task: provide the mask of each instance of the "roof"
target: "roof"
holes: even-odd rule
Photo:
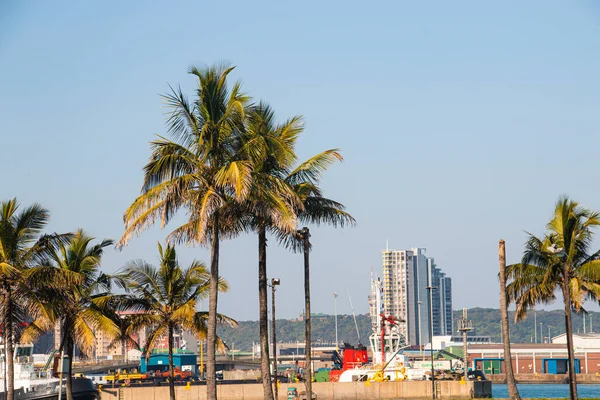
[[[553,350],[561,350],[566,349],[566,344],[560,344],[534,343],[513,343],[510,345],[511,349],[538,349],[542,350],[546,349]],[[474,350],[495,350],[495,349],[503,351],[505,345],[496,343],[494,344],[469,344],[468,348],[469,351]]]
[[[573,333],[573,337],[576,337],[584,339],[600,339],[600,333]],[[553,338],[553,339],[561,337],[563,337],[567,334],[565,333],[563,333],[554,337]]]

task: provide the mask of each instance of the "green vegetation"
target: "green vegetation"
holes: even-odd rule
[[[238,321],[238,327],[234,328],[219,327],[218,332],[219,336],[227,343],[230,348],[233,344],[236,349],[241,349],[245,351],[251,351],[252,343],[258,343],[259,335],[259,327],[257,321]],[[321,314],[316,317],[314,313],[311,320],[312,324],[312,336],[313,342],[318,341],[331,342],[335,342],[335,329],[334,316]],[[277,332],[276,333],[278,342],[304,342],[304,321],[297,320],[288,320],[282,319],[276,321]],[[340,342],[344,341],[354,345],[358,343],[358,339],[352,315],[338,315],[338,335]],[[368,345],[368,339],[371,332],[370,317],[367,315],[356,315],[357,323],[360,333],[360,338],[363,344]]]
[[[512,343],[528,343],[533,342],[535,337],[534,320],[537,321],[537,341],[541,342],[540,323],[543,331],[543,337],[548,337],[548,329],[552,337],[565,333],[564,322],[564,311],[560,310],[537,310],[535,318],[531,310],[527,318],[516,323],[511,323],[511,329],[510,333]],[[469,319],[472,320],[474,329],[472,333],[474,335],[490,336],[493,342],[501,343],[500,309],[482,308],[473,308],[468,310]],[[592,322],[596,327],[595,331],[600,333],[600,312],[590,312],[586,317],[586,332],[590,332],[590,315],[592,318]],[[575,333],[583,333],[583,314],[573,314],[573,327]],[[460,318],[463,310],[454,310],[453,315],[454,322]],[[514,322],[515,311],[509,311],[509,317]]]

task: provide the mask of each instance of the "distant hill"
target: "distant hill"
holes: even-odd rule
[[[482,308],[473,308],[468,310],[468,318],[472,320],[474,329],[472,335],[490,336],[494,342],[500,342],[501,338],[500,329],[500,309]],[[235,328],[218,328],[218,335],[226,341],[230,346],[234,345],[236,349],[250,351],[254,342],[259,343],[259,327],[257,321],[239,321],[239,326]],[[564,313],[560,310],[544,311],[540,309],[537,313],[537,335],[540,342],[540,322],[544,338],[548,336],[548,327],[552,337],[564,333]],[[304,341],[304,322],[297,320],[282,320],[276,320],[277,341],[291,342]],[[312,332],[313,340],[331,342],[335,341],[335,329],[334,316],[321,314],[312,317]],[[513,324],[514,312],[509,312],[511,324],[511,342],[516,343],[532,342],[534,338],[534,319],[533,312],[523,321]],[[338,336],[340,340],[354,344],[358,343],[358,337],[352,315],[338,315]],[[368,339],[371,332],[370,319],[368,315],[356,315],[356,320],[360,334],[360,340],[363,344],[368,345]],[[600,332],[600,313],[592,312],[587,316],[586,325],[586,332],[590,331],[590,314],[595,327],[594,331]],[[574,332],[583,332],[583,320],[581,315],[573,315]],[[457,310],[453,313],[454,327],[462,314],[462,310]]]
[[[468,318],[472,320],[474,329],[472,334],[487,336],[491,336],[492,340],[497,342],[501,342],[500,310],[488,308],[473,308],[468,310]],[[541,342],[541,332],[547,339],[549,332],[551,337],[556,336],[565,332],[564,323],[564,311],[560,310],[552,310],[550,311],[540,310],[535,311],[537,324],[537,341]],[[528,314],[527,318],[515,324],[514,321],[514,312],[509,311],[509,316],[511,327],[511,341],[514,343],[524,343],[533,341],[536,334],[534,330],[534,312],[532,311]],[[590,315],[596,327],[595,331],[600,333],[600,313],[596,312],[590,312],[586,317],[586,332],[590,332]],[[573,314],[573,329],[574,333],[583,332],[583,316],[579,315]],[[457,321],[462,315],[462,310],[453,312],[454,321]]]
[[[241,349],[247,351],[251,350],[253,342],[259,343],[259,325],[258,321],[238,321],[239,326],[235,328],[228,328],[218,327],[218,334],[230,347],[234,345],[236,349]],[[320,314],[317,316],[313,316],[311,320],[312,324],[312,337],[313,341],[320,340],[326,342],[335,342],[335,316]],[[276,320],[276,331],[277,341],[289,342],[304,341],[304,321],[294,320],[283,320]],[[348,342],[355,345],[359,340],[352,315],[338,315],[338,336],[340,341]],[[370,318],[368,315],[357,315],[356,320],[360,334],[360,340],[364,345],[368,344],[368,338],[371,333]],[[271,328],[271,321],[269,321],[269,333]]]

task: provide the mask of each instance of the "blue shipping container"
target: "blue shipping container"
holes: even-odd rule
[[[168,354],[158,353],[160,354],[151,354],[147,364],[144,356],[141,357],[140,364],[140,369],[141,373],[146,373],[149,371],[167,371],[169,365]],[[197,355],[190,353],[177,353],[173,355],[173,364],[175,368],[191,371],[195,374],[197,373]]]

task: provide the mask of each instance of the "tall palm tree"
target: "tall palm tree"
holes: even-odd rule
[[[158,269],[143,261],[131,262],[124,270],[129,289],[136,298],[136,308],[140,313],[129,316],[129,332],[137,332],[142,326],[150,329],[144,347],[147,359],[155,347],[160,337],[167,335],[168,339],[169,363],[169,375],[170,399],[175,400],[173,359],[174,333],[179,328],[193,332],[200,337],[204,337],[207,332],[207,313],[196,310],[199,299],[206,297],[211,286],[211,275],[203,264],[194,260],[188,268],[182,269],[178,262],[176,252],[173,246],[168,245],[164,249],[159,242],[158,246],[160,265]],[[237,323],[224,315],[217,315],[217,322],[233,326]],[[227,291],[227,283],[221,279],[218,283],[219,291]]]
[[[500,300],[501,326],[503,335],[504,359],[509,361],[505,363],[506,377],[509,396],[512,400],[521,400],[521,398],[517,387],[513,369],[510,342],[510,333],[508,311],[509,304],[506,287],[507,283],[506,278],[506,259],[505,244],[504,240],[500,240],[498,254],[499,252],[499,266]],[[466,378],[466,368],[464,372]],[[465,360],[467,359],[465,351]]]
[[[0,323],[3,329],[2,334],[5,347],[5,355],[7,375],[6,400],[14,400],[14,365],[13,361],[15,340],[19,335],[20,326],[19,322],[30,316],[29,311],[35,311],[35,307],[28,307],[26,278],[25,274],[28,269],[38,264],[40,260],[44,258],[48,249],[67,239],[70,235],[42,235],[43,230],[47,224],[50,216],[48,211],[38,204],[34,204],[19,212],[19,205],[16,199],[0,202]]]
[[[337,149],[330,149],[316,155],[305,161],[292,170],[285,179],[286,183],[292,187],[301,205],[295,212],[300,223],[311,223],[316,225],[325,224],[342,228],[346,225],[355,225],[356,221],[345,209],[344,205],[336,201],[323,196],[323,192],[319,185],[322,175],[334,162],[344,160]],[[307,400],[312,397],[311,339],[310,296],[310,276],[309,253],[311,246],[309,229],[305,227],[290,235],[285,232],[278,232],[279,240],[287,247],[295,251],[301,251],[304,256],[305,317],[306,363],[306,370],[305,379]]]
[[[569,364],[569,377],[570,399],[577,400],[577,394],[571,313],[584,311],[583,304],[588,300],[598,301],[600,297],[600,251],[590,252],[592,243],[593,233],[592,229],[600,225],[600,214],[589,210],[566,197],[561,197],[556,204],[553,218],[547,225],[547,232],[541,239],[530,234],[521,263],[509,266],[507,270],[507,277],[513,280],[507,285],[508,298],[516,303],[516,321],[525,318],[527,311],[538,303],[548,304],[556,299],[556,292],[560,290],[564,303],[565,323]]]
[[[75,345],[86,356],[91,356],[95,341],[95,332],[102,331],[109,337],[117,337],[120,332],[119,327],[115,322],[114,311],[107,306],[112,299],[110,277],[100,270],[102,256],[105,248],[113,245],[113,240],[105,239],[97,244],[91,244],[95,240],[80,228],[70,240],[68,244],[60,244],[57,249],[50,250],[48,260],[50,264],[67,273],[78,277],[77,281],[53,283],[46,293],[49,298],[50,305],[57,311],[52,315],[56,317],[48,322],[59,322],[61,337],[59,349],[59,354],[65,354],[73,361]],[[67,400],[73,400],[72,387],[72,374],[68,373],[66,379],[66,390]],[[48,290],[48,283],[42,283]],[[39,278],[34,280],[38,282],[43,281]]]
[[[303,129],[300,117],[294,117],[281,124],[276,124],[274,111],[264,101],[255,106],[248,114],[244,138],[243,152],[252,163],[252,183],[249,194],[242,207],[243,218],[249,220],[248,225],[258,233],[259,330],[261,352],[261,372],[264,396],[265,400],[274,399],[271,382],[268,331],[267,290],[267,231],[279,231],[291,234],[294,230],[297,222],[295,212],[296,206],[302,207],[291,187],[285,181],[287,170],[297,158],[294,152],[295,140]],[[277,384],[275,380],[275,393],[277,393]]]
[[[189,221],[169,234],[168,240],[180,243],[210,245],[211,251],[209,309],[207,340],[207,400],[216,400],[216,377],[215,362],[219,268],[219,245],[221,237],[232,237],[240,232],[235,213],[227,214],[222,208],[234,201],[242,201],[249,191],[251,176],[251,163],[240,156],[241,138],[246,107],[250,98],[243,93],[239,82],[234,83],[230,91],[227,86],[227,77],[234,67],[215,66],[201,69],[193,67],[189,72],[198,79],[198,87],[194,101],[190,103],[180,88],[163,97],[171,112],[167,121],[168,132],[173,139],[160,138],[152,143],[152,155],[146,167],[142,193],[127,210],[124,215],[126,231],[117,246],[122,247],[134,234],[142,231],[159,219],[163,228],[180,209],[185,209]]]

